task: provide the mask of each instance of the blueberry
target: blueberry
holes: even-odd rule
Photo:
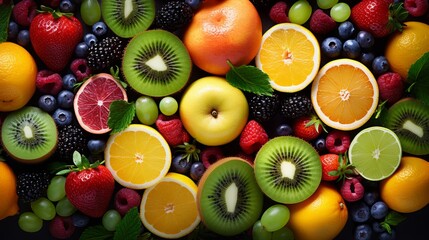
[[[60,108],[57,108],[52,115],[53,118],[55,122],[58,126],[65,126],[71,124],[73,119],[73,114],[71,111]]]
[[[75,48],[75,55],[79,58],[85,58],[87,55],[89,47],[88,46],[85,42],[80,42],[82,43],[78,43]]]
[[[86,227],[89,223],[91,218],[83,214],[76,212],[71,216],[72,218],[72,222],[75,227],[77,227],[81,228]]]
[[[18,35],[19,31],[19,27],[17,23],[13,21],[11,21],[9,22],[8,31],[8,39],[15,39]]]
[[[374,75],[378,76],[388,71],[390,66],[389,65],[388,60],[383,56],[378,56],[376,57],[375,57],[372,63],[372,68]]]
[[[200,177],[201,178],[205,171],[206,170],[202,162],[193,162],[190,169],[190,174],[191,178],[195,181],[199,181]]]
[[[279,125],[278,125],[275,131],[275,135],[278,136],[285,136],[292,135],[293,131],[292,127],[289,124],[283,123]]]
[[[372,228],[367,224],[361,224],[357,226],[356,226],[354,234],[354,239],[357,240],[370,240],[372,235]]]
[[[363,201],[369,206],[371,206],[378,200],[379,196],[379,195],[378,191],[368,191],[364,193]]]
[[[57,102],[56,98],[52,95],[43,95],[39,97],[38,104],[39,108],[40,108],[45,111],[49,113],[54,111],[57,107]]]
[[[385,231],[385,230],[382,226],[380,222],[374,221],[372,224],[372,228],[373,232],[377,233],[381,233]]]
[[[352,220],[355,222],[360,222],[358,223],[366,222],[370,217],[370,208],[363,202],[360,201],[351,206],[351,212]]]
[[[352,22],[348,21],[346,21],[342,23],[338,26],[338,35],[344,40],[351,39],[356,34],[356,30]]]
[[[24,47],[28,46],[30,43],[30,35],[28,30],[27,29],[23,29],[18,32],[17,41],[18,44]]]
[[[375,55],[371,52],[363,52],[360,57],[360,62],[362,63],[366,66],[370,68],[375,57]]]
[[[60,108],[69,109],[73,107],[74,94],[72,91],[68,90],[63,90],[58,93],[57,98],[58,105]]]
[[[95,36],[99,37],[104,35],[106,34],[108,29],[105,23],[101,21],[97,22],[92,26],[92,31],[95,35]]]
[[[379,238],[377,239],[382,240],[392,240],[396,239],[396,233],[395,229],[391,229],[391,233],[389,233],[386,231],[379,234]]]
[[[359,44],[362,49],[367,49],[371,48],[374,44],[375,43],[375,39],[373,35],[371,33],[362,30],[357,33],[356,40]]]
[[[376,219],[381,219],[387,216],[389,209],[387,205],[382,201],[376,201],[371,207],[371,208],[370,212],[372,217]]]
[[[195,10],[199,8],[201,4],[202,1],[200,0],[185,0],[186,3],[191,6],[191,8]]]
[[[103,152],[105,148],[106,142],[104,140],[100,139],[89,139],[87,143],[87,147],[90,153],[93,154],[98,154]]]
[[[61,0],[60,5],[59,3],[59,8],[61,12],[70,13],[74,12],[76,8],[75,4],[72,1],[68,0]]]
[[[358,42],[356,40],[352,39],[349,39],[345,41],[343,45],[343,52],[346,57],[353,59],[357,59],[361,54],[361,49]]]
[[[316,150],[320,152],[326,150],[326,142],[324,137],[321,137],[317,138],[314,142],[314,146]]]
[[[90,47],[96,43],[98,42],[98,41],[97,37],[93,34],[92,33],[88,33],[86,34],[85,34],[83,39],[85,43],[86,43],[88,47]]]
[[[336,37],[328,37],[322,41],[322,43],[321,50],[324,55],[330,58],[335,58],[340,56],[342,49],[343,42],[338,38]]]
[[[63,76],[62,80],[63,84],[63,88],[67,90],[73,90],[74,86],[75,85],[77,81],[76,77],[72,74],[67,74]]]
[[[187,160],[182,154],[177,154],[172,160],[171,167],[171,171],[183,174],[188,174],[191,168],[192,162]]]

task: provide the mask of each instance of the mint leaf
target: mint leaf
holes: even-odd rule
[[[227,72],[226,76],[226,80],[233,86],[241,90],[249,92],[260,95],[272,96],[273,90],[270,84],[268,75],[255,66],[247,65],[236,67],[229,61],[227,62],[231,69]]]
[[[91,226],[85,229],[82,233],[80,237],[80,240],[102,240],[113,239],[114,232],[109,231],[104,228],[104,226],[100,225],[94,225],[96,226]]]
[[[400,223],[406,219],[406,217],[399,213],[394,211],[390,211],[381,224],[381,225],[390,235],[391,231],[391,226],[396,226]]]
[[[116,100],[111,103],[109,110],[110,110],[108,120],[108,126],[112,129],[111,134],[117,133],[123,130],[130,125],[135,116],[135,104],[133,103],[128,103],[127,101],[121,100]]]
[[[9,22],[10,16],[12,12],[12,0],[11,3],[7,4],[4,3],[0,5],[0,43],[3,42],[7,41],[8,33]]]
[[[132,207],[127,213],[124,217],[119,223],[116,228],[116,231],[114,235],[114,240],[121,240],[125,239],[132,240],[138,239],[138,237],[141,231],[142,225],[142,223],[138,212],[137,207]]]
[[[419,59],[413,64],[411,66],[408,73],[407,81],[412,84],[411,91],[412,95],[426,104],[429,104],[429,95],[427,94],[429,91],[429,52],[427,52]]]

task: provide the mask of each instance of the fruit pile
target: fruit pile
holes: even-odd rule
[[[106,0],[0,0],[0,229],[6,239],[207,239],[302,240],[327,239],[386,240],[408,235],[396,226],[426,209],[429,202],[429,44],[429,0],[370,0],[356,1],[320,0],[142,0],[128,1]]]

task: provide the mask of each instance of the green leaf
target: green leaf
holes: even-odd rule
[[[407,81],[412,84],[411,91],[412,95],[426,104],[429,104],[429,95],[427,94],[429,91],[429,52],[427,52],[411,66],[408,73]]]
[[[226,80],[233,86],[241,90],[249,92],[260,95],[272,96],[273,90],[270,84],[268,75],[260,70],[260,69],[254,66],[249,65],[245,65],[237,67],[233,66],[231,62],[229,61],[227,62],[231,69],[227,72],[226,76]]]
[[[387,223],[392,226],[396,226],[400,223],[406,219],[407,218],[403,215],[399,213],[394,211],[390,211],[386,217],[385,218],[384,222]]]
[[[96,226],[91,226],[85,229],[82,233],[80,237],[80,240],[102,240],[113,239],[114,232],[109,231],[105,229],[102,225],[94,225]]]
[[[117,133],[127,128],[134,118],[135,116],[135,104],[133,103],[128,103],[127,101],[121,100],[117,100],[112,102],[110,106],[110,110],[108,120],[108,126],[112,129],[111,134]]]
[[[142,225],[142,224],[137,207],[132,207],[127,213],[124,217],[119,223],[116,228],[116,231],[114,235],[114,240],[122,240],[124,239],[133,240],[137,239],[141,231]]]
[[[74,151],[73,154],[73,162],[77,167],[78,165],[78,167],[82,165],[82,159],[81,155],[78,151]]]
[[[8,33],[9,21],[12,11],[12,0],[11,3],[7,4],[1,4],[0,7],[0,43],[3,42],[7,41]]]

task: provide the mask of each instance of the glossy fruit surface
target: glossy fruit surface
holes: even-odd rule
[[[18,200],[18,196],[16,192],[16,175],[6,162],[0,161],[0,191],[2,194],[2,199],[0,202],[0,220],[1,220],[9,216],[15,215],[19,211]]]
[[[261,222],[264,227],[267,231],[272,232],[279,230],[285,226],[289,220],[290,216],[290,212],[287,206],[282,204],[276,204],[269,207],[269,208],[264,211],[261,217]]]
[[[32,202],[31,203],[31,208],[34,213],[39,217],[44,220],[51,220],[55,217],[56,213],[55,205],[48,199],[44,197],[42,197]]]
[[[32,212],[25,212],[19,215],[18,224],[21,230],[27,232],[31,233],[40,231],[43,226],[43,220],[37,216],[37,215]]]
[[[153,125],[158,117],[159,111],[158,106],[154,99],[152,97],[146,96],[141,96],[135,101],[136,113],[138,120],[142,123],[146,125]]]

